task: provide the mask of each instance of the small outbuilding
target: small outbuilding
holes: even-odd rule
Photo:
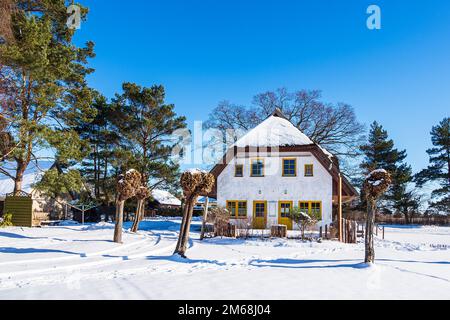
[[[54,165],[46,163],[40,169],[34,168],[27,170],[23,178],[22,191],[16,195],[13,194],[14,188],[14,181],[9,178],[0,179],[0,216],[6,213],[13,213],[13,224],[17,226],[30,227],[35,226],[39,226],[41,222],[54,219],[60,219],[64,217],[67,210],[64,205],[64,199],[55,199],[45,196],[33,187],[35,183],[39,182],[46,170],[52,169]]]
[[[156,216],[154,215],[169,216],[175,216],[181,214],[181,209],[182,203],[180,199],[179,199],[168,191],[159,189],[153,189],[152,192],[152,196],[149,202],[149,207],[150,211],[145,215]]]

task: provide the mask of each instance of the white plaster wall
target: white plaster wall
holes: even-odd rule
[[[264,155],[249,154],[251,155],[247,158],[236,156],[218,177],[217,186],[218,205],[225,207],[228,200],[247,200],[247,214],[250,219],[253,215],[253,201],[268,201],[268,227],[274,224],[278,224],[278,201],[293,201],[294,206],[298,206],[299,201],[322,201],[322,220],[319,225],[331,224],[332,220],[332,176],[311,153],[283,153],[281,156],[271,157]],[[282,177],[282,158],[297,158],[297,177]],[[249,162],[257,157],[264,159],[265,165],[265,177],[251,177],[250,172],[251,166]],[[305,164],[314,164],[314,177],[304,177],[304,168]],[[244,164],[244,177],[235,177],[235,164]]]

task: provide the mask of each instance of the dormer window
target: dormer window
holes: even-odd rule
[[[235,177],[243,177],[244,172],[243,167],[243,165],[235,165]]]
[[[262,159],[253,159],[251,162],[251,176],[254,177],[263,177],[264,175],[264,160]]]

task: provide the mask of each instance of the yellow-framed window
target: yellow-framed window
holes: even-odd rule
[[[230,214],[230,217],[235,217],[237,214],[236,205],[236,201],[227,201],[227,209]]]
[[[313,177],[314,175],[314,165],[312,164],[305,164],[305,171],[304,173],[305,177]]]
[[[230,201],[227,201],[227,208],[230,214],[230,217],[234,219],[240,219],[247,218],[247,201],[239,201],[234,200]]]
[[[258,158],[251,160],[251,177],[264,177],[264,159]]]
[[[243,177],[244,175],[244,168],[242,164],[238,164],[236,165],[235,166],[235,177]]]
[[[301,201],[300,203],[299,201],[299,208],[302,213],[310,215],[309,214],[310,208],[309,204],[310,204],[309,202],[305,202]]]
[[[267,213],[267,201],[254,201],[253,204],[253,208],[254,218],[265,218]]]
[[[281,218],[290,218],[291,211],[293,207],[293,202],[291,201],[280,201],[279,204],[279,213]]]
[[[300,201],[299,203],[299,207],[302,212],[308,214],[309,216],[313,216],[320,221],[322,220],[322,202],[320,201]]]
[[[285,177],[296,177],[297,173],[297,159],[295,158],[283,158],[282,161],[282,175]]]
[[[316,202],[311,202],[310,205],[310,211],[312,216],[313,216],[320,221],[322,220],[322,203],[318,201]]]

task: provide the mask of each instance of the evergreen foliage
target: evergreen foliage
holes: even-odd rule
[[[434,147],[426,151],[428,152],[430,165],[415,176],[415,180],[418,187],[421,187],[428,183],[433,183],[437,184],[437,188],[432,191],[432,199],[435,201],[430,201],[430,208],[436,211],[446,213],[450,213],[450,118],[444,118],[438,125],[432,128],[431,135],[432,143]]]
[[[360,149],[364,157],[363,161],[360,166],[365,176],[377,169],[384,169],[389,173],[392,179],[392,185],[382,199],[381,199],[388,209],[392,211],[404,214],[406,219],[409,220],[410,214],[418,209],[420,202],[420,198],[413,191],[409,191],[409,186],[413,179],[412,170],[410,166],[405,162],[407,155],[405,150],[399,150],[394,147],[394,141],[390,139],[386,130],[379,124],[375,121],[371,126],[368,138],[368,142],[360,147]],[[361,200],[363,206],[367,206],[363,187],[361,189]]]
[[[174,110],[174,105],[165,103],[165,90],[163,86],[142,87],[133,83],[123,83],[123,94],[117,94],[112,103],[114,110],[115,126],[121,140],[121,147],[117,155],[118,165],[123,169],[134,168],[142,173],[142,184],[152,189],[162,185],[176,185],[179,177],[179,166],[172,157],[172,150],[178,141],[174,141],[172,135],[175,131],[186,127],[185,118],[177,116]]]
[[[8,134],[11,139],[10,144],[16,148],[5,159],[10,164],[14,164],[14,173],[0,166],[0,173],[15,181],[14,193],[21,191],[24,173],[31,161],[38,161],[40,150],[52,150],[59,163],[68,163],[72,161],[80,161],[84,156],[82,150],[83,142],[73,127],[81,121],[88,122],[95,114],[95,109],[91,108],[92,90],[87,86],[85,77],[93,71],[87,65],[88,58],[94,57],[93,43],[89,42],[82,48],[75,46],[72,41],[75,30],[67,27],[67,6],[70,1],[58,0],[45,0],[37,1],[15,0],[11,3],[14,10],[11,10],[11,27],[13,39],[0,46],[0,103]],[[82,18],[86,19],[87,9],[80,6]],[[57,179],[64,179],[64,174]],[[69,181],[73,176],[68,176]]]

